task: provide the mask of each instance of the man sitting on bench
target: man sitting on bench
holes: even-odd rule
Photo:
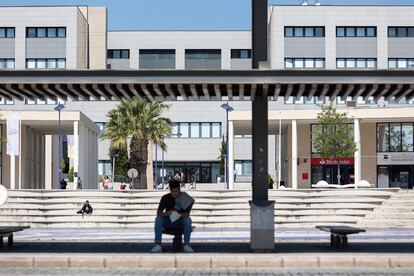
[[[179,196],[181,192],[180,189],[180,182],[174,179],[169,182],[170,192],[162,197],[159,204],[157,212],[157,216],[155,222],[155,244],[150,253],[158,253],[162,252],[161,242],[163,230],[178,230],[183,232],[184,236],[184,245],[183,249],[185,253],[190,253],[194,252],[190,245],[190,237],[192,229],[192,221],[190,217],[190,211],[192,207],[192,203],[185,209],[178,209],[176,200]],[[186,196],[192,200],[190,196],[186,195]]]

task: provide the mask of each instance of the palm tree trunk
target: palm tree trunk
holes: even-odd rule
[[[134,183],[134,189],[147,189],[147,179],[146,174],[148,159],[148,140],[145,139],[141,139],[137,137],[132,137],[130,145],[130,157],[129,161],[131,165],[131,167],[137,169],[138,173],[138,179]]]

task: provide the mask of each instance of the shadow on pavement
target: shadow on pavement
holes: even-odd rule
[[[150,243],[137,243],[131,242],[119,243],[85,242],[16,242],[13,248],[4,247],[0,249],[0,254],[5,253],[148,253],[154,244]],[[364,243],[354,242],[349,244],[348,248],[344,250],[330,248],[328,243],[315,242],[289,243],[276,243],[274,253],[319,253],[342,252],[365,253],[414,253],[414,243],[411,242],[407,243],[398,242],[394,243],[387,242],[387,243],[374,242]],[[198,253],[251,253],[249,243],[192,243],[194,250]],[[164,252],[173,253],[172,244],[167,242],[163,246]]]

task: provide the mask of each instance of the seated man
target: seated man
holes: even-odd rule
[[[90,214],[88,215],[92,214],[93,210],[93,209],[88,200],[86,200],[86,201],[81,209],[81,210],[78,211],[77,214]]]
[[[170,192],[162,197],[159,204],[157,212],[157,216],[155,222],[155,246],[152,248],[151,253],[158,253],[162,252],[161,242],[162,240],[162,234],[163,230],[168,229],[168,230],[173,229],[182,230],[184,235],[184,252],[189,253],[195,252],[190,245],[190,237],[192,229],[192,222],[189,216],[192,205],[185,210],[176,210],[176,201],[175,201],[180,193],[180,182],[174,179],[169,182]],[[172,222],[173,216],[170,219],[170,215],[174,212],[178,212],[179,215],[182,215],[176,221]]]

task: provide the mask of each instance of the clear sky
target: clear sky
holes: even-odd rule
[[[110,30],[246,30],[250,29],[251,19],[251,11],[250,6],[251,0],[53,0],[0,0],[0,6],[41,5],[77,5],[106,6],[108,9],[108,22]],[[337,4],[356,5],[373,4],[414,5],[414,0],[321,0],[321,4]],[[268,0],[269,4],[299,4],[302,0]],[[311,4],[315,0],[309,0]]]

